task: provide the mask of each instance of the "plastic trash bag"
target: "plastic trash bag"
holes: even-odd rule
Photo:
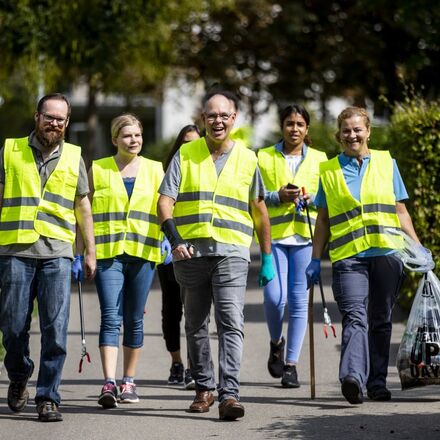
[[[406,389],[430,385],[440,385],[440,281],[433,272],[429,270],[422,278],[419,284],[406,327],[397,355],[397,364],[402,390]]]

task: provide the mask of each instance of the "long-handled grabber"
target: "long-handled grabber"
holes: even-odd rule
[[[80,322],[81,344],[81,358],[79,364],[79,368],[78,372],[81,373],[84,360],[86,357],[87,362],[91,364],[90,354],[87,352],[85,340],[84,317],[83,309],[82,292],[82,285],[80,280],[78,280],[78,294],[79,302]]]
[[[327,326],[331,329],[334,337],[336,337],[336,331],[334,326],[331,321],[330,315],[329,315],[324,294],[321,276],[320,275],[318,280],[319,284],[322,303],[323,309],[324,324],[323,328],[324,334],[327,339],[328,333]],[[313,242],[313,233],[310,215],[307,200],[302,199],[306,212],[309,228],[310,234]],[[305,187],[302,187],[302,192],[304,196],[306,192]]]

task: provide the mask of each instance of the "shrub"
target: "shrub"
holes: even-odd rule
[[[396,159],[403,179],[410,197],[407,206],[413,221],[415,229],[423,245],[431,250],[438,269],[440,265],[440,229],[438,223],[440,216],[440,101],[428,102],[417,96],[408,96],[404,102],[393,106],[393,113],[387,132],[387,147]],[[419,277],[411,273],[401,295],[401,302],[403,306],[409,307],[416,290]]]

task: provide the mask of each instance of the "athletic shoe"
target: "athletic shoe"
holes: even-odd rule
[[[98,404],[102,406],[102,407],[106,409],[118,407],[117,406],[118,391],[116,385],[111,382],[106,382],[102,388],[101,393],[98,400]]]
[[[281,383],[284,388],[299,388],[300,386],[298,380],[296,366],[294,365],[286,365],[285,364],[282,378]]]
[[[58,405],[51,401],[43,401],[37,404],[38,419],[42,422],[58,422],[63,420],[62,415],[59,410]]]
[[[194,390],[195,388],[195,382],[193,378],[192,377],[190,369],[186,369],[184,373],[184,388],[187,390]]]
[[[170,375],[168,379],[168,385],[183,385],[184,383],[184,367],[182,363],[176,362],[174,363],[173,363],[170,369]]]
[[[363,404],[363,394],[360,386],[358,382],[355,378],[351,376],[347,376],[342,382],[341,386],[341,390],[343,395],[347,401],[351,404]]]
[[[285,340],[282,336],[281,341],[278,345],[274,344],[270,340],[270,353],[268,361],[268,369],[271,376],[275,378],[280,378],[283,376],[284,368],[284,356]]]
[[[26,406],[29,398],[29,393],[27,389],[27,384],[29,379],[32,375],[35,365],[31,364],[31,370],[27,379],[23,381],[11,381],[9,385],[7,397],[7,402],[10,409],[14,412],[19,412],[23,410]]]
[[[383,387],[378,387],[367,391],[367,395],[371,400],[376,401],[387,401],[391,400],[391,393],[385,386]]]
[[[136,387],[135,383],[129,382],[125,382],[127,383],[122,383],[120,386],[120,403],[137,403],[139,402],[139,398],[136,392]]]

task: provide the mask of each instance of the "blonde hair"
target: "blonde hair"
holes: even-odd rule
[[[142,124],[138,118],[132,114],[127,113],[116,117],[111,121],[111,135],[112,139],[116,139],[118,136],[121,129],[127,126],[134,125],[138,125],[141,130],[142,134],[143,130]]]
[[[347,107],[338,115],[337,120],[338,131],[335,133],[335,137],[338,142],[340,142],[340,131],[343,120],[348,119],[354,116],[358,116],[363,118],[367,129],[369,129],[371,125],[370,117],[365,109],[360,107],[356,107]]]

